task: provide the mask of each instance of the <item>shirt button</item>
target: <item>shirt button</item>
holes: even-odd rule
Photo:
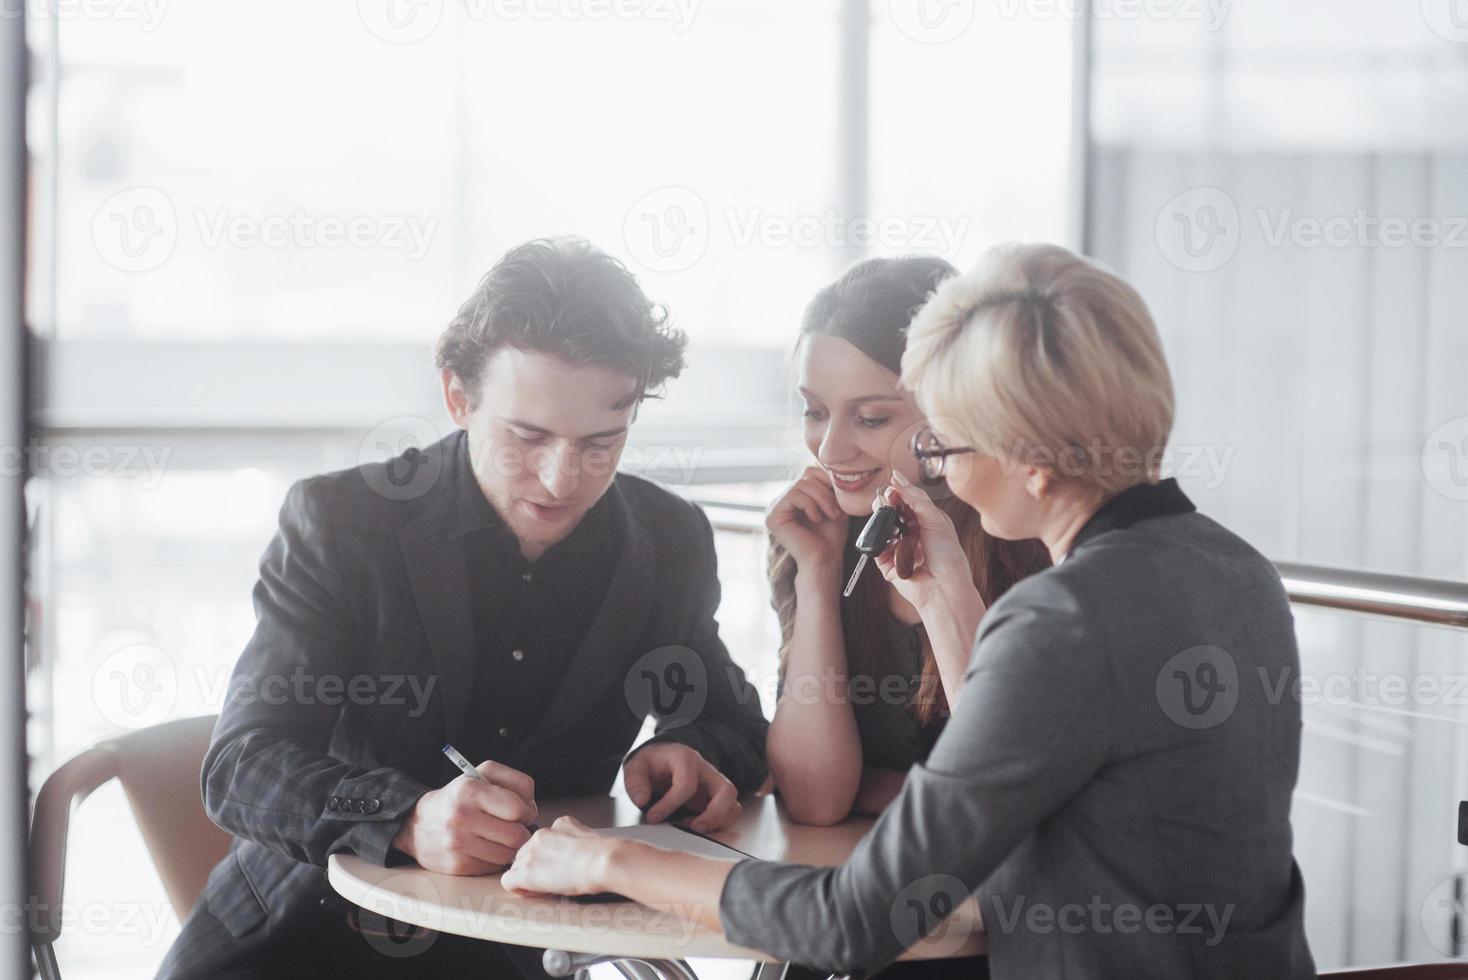
[[[501,726],[497,733],[500,738],[508,738],[510,734],[510,729],[506,726]]]
[[[532,572],[524,572],[521,576],[522,582],[527,583],[531,582],[533,577]]]
[[[525,656],[524,650],[517,649],[511,652],[512,659],[518,662],[523,660]]]

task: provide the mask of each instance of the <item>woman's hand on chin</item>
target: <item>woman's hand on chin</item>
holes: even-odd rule
[[[580,895],[593,894],[607,890],[607,869],[614,846],[626,842],[602,836],[569,816],[562,816],[550,828],[539,830],[519,849],[511,866],[502,876],[501,882],[506,889],[521,895]]]

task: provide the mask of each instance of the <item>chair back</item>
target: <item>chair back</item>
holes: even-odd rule
[[[212,715],[180,720],[147,728],[112,740],[118,754],[118,775],[142,835],[179,921],[186,919],[202,893],[210,871],[227,855],[233,836],[213,823],[205,812],[200,791],[200,772],[217,717]]]
[[[227,853],[232,837],[207,818],[200,793],[200,772],[217,716],[205,716],[169,722],[101,742],[65,763],[47,778],[37,795],[31,826],[30,857],[37,907],[44,912],[32,938],[38,944],[51,943],[59,934],[67,843],[72,817],[77,806],[95,789],[115,777],[120,782],[170,902],[180,920],[186,919],[201,895],[210,871]]]

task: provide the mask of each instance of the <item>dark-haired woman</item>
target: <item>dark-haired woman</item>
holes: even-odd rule
[[[804,405],[804,439],[815,461],[773,505],[768,515],[772,599],[781,628],[781,693],[767,740],[768,760],[776,787],[793,820],[830,825],[854,813],[877,816],[898,793],[910,766],[925,759],[947,720],[949,702],[943,680],[961,677],[981,614],[1015,581],[1050,564],[1039,542],[1007,542],[986,535],[976,512],[952,496],[939,504],[953,525],[947,540],[924,540],[925,547],[959,550],[973,577],[967,616],[951,623],[946,636],[929,636],[915,608],[872,567],[865,569],[849,598],[841,593],[856,563],[855,537],[870,517],[875,494],[891,482],[894,469],[916,482],[918,465],[908,446],[924,417],[910,396],[897,386],[908,321],[938,284],[956,270],[940,259],[914,257],[863,261],[817,294],[805,311],[796,353],[799,393]],[[882,976],[983,976],[981,960],[894,964]]]
[[[841,592],[855,564],[854,538],[871,515],[874,495],[891,482],[894,469],[916,482],[918,465],[908,446],[924,418],[910,395],[897,386],[909,319],[954,268],[942,259],[915,257],[862,261],[816,295],[805,311],[796,352],[799,394],[804,404],[804,439],[815,461],[773,505],[768,515],[772,599],[781,627],[781,694],[766,744],[774,782],[793,820],[829,825],[854,812],[875,816],[897,795],[908,767],[926,758],[949,713],[943,675],[961,676],[982,611],[1017,580],[1050,564],[1039,542],[1006,542],[986,535],[976,512],[952,496],[940,503],[954,528],[946,541],[923,542],[927,548],[960,549],[973,577],[967,617],[952,624],[953,637],[928,635],[915,608],[872,567],[865,570],[848,599]],[[954,654],[950,665],[934,657],[946,647]]]

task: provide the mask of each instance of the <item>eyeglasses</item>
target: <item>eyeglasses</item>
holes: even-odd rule
[[[918,462],[920,474],[924,481],[933,482],[943,477],[946,466],[946,461],[949,456],[975,452],[974,447],[946,447],[932,429],[925,427],[914,435],[911,444],[912,451]]]

